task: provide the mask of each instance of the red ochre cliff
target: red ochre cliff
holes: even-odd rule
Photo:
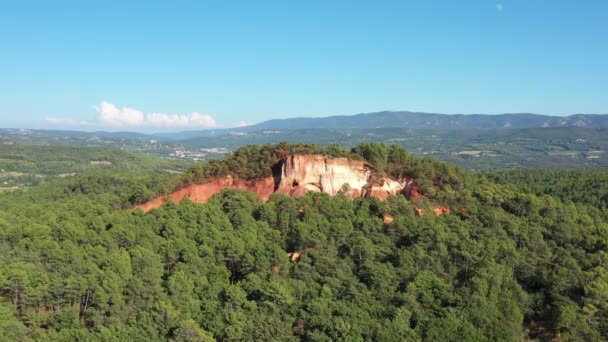
[[[265,201],[274,193],[281,193],[294,197],[300,197],[309,191],[322,192],[334,196],[341,191],[351,198],[364,197],[375,197],[384,201],[389,195],[404,195],[408,198],[415,200],[421,196],[412,179],[403,179],[397,180],[386,177],[379,177],[372,166],[366,162],[351,160],[344,158],[331,158],[321,155],[291,155],[278,162],[273,169],[273,175],[259,180],[246,181],[227,176],[223,178],[211,180],[202,184],[194,184],[136,207],[146,212],[162,205],[170,199],[177,204],[187,196],[192,202],[205,203],[214,194],[226,188],[248,190],[253,191]],[[450,212],[443,210],[435,214]]]

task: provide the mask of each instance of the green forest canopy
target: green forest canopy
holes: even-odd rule
[[[273,147],[249,147],[223,161],[195,166],[185,176],[170,178],[124,172],[88,173],[0,196],[0,335],[7,341],[47,340],[156,341],[267,340],[508,341],[561,339],[567,341],[608,339],[608,217],[603,184],[606,172],[556,173],[540,171],[529,178],[515,174],[471,174],[436,161],[416,159],[392,147],[365,146],[349,150],[337,150],[335,156],[355,154],[373,163],[382,173],[415,176],[426,181],[434,196],[460,204],[463,209],[452,215],[413,217],[412,204],[402,196],[392,196],[385,202],[372,198],[351,199],[312,192],[298,199],[275,193],[266,204],[249,191],[223,190],[204,205],[185,200],[179,205],[169,203],[147,214],[127,209],[145,197],[167,192],[186,181],[201,181],[214,166],[245,178],[257,176],[265,167],[252,170],[230,160],[254,163],[275,158]],[[562,194],[556,183],[573,184],[582,173],[587,187],[600,189],[583,198]],[[286,255],[297,251],[301,256],[293,263]],[[396,218],[388,225],[381,218],[388,213]]]

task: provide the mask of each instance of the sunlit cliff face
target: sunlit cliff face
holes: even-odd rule
[[[330,158],[320,155],[293,155],[279,162],[281,169],[280,175],[274,175],[278,185],[277,191],[297,197],[309,191],[322,192],[335,196],[341,191],[351,198],[372,196],[384,199],[391,195],[401,194],[413,182],[405,180],[394,180],[387,177],[379,177],[370,165],[361,161],[353,161],[346,158]]]
[[[334,196],[341,192],[351,198],[364,197],[374,197],[384,200],[390,195],[404,195],[409,198],[419,194],[412,179],[395,179],[379,176],[372,166],[362,161],[349,160],[345,158],[331,158],[321,155],[291,155],[277,162],[272,171],[272,176],[257,180],[249,181],[237,179],[230,176],[218,179],[211,180],[202,184],[194,184],[163,197],[158,198],[136,207],[147,211],[163,205],[169,198],[178,204],[185,196],[196,203],[205,203],[211,196],[225,188],[248,190],[253,191],[264,200],[274,193],[281,193],[294,197],[299,197],[310,191],[321,192]]]

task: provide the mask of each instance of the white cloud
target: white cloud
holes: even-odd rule
[[[82,121],[68,118],[58,117],[46,117],[45,121],[49,124],[56,126],[71,127],[91,127],[102,128],[141,129],[151,128],[160,129],[189,129],[214,128],[219,126],[216,121],[212,116],[194,112],[187,114],[171,114],[156,112],[144,113],[143,111],[129,107],[120,107],[112,103],[103,100],[98,106],[93,106],[98,115],[97,120],[91,121]],[[249,123],[242,122],[241,125],[248,125]]]
[[[146,119],[147,125],[154,127],[180,127],[185,126],[189,123],[188,117],[182,115],[158,113],[148,113]]]
[[[48,123],[52,125],[63,126],[89,126],[94,125],[94,123],[87,121],[83,121],[66,118],[58,117],[46,117],[45,120]]]
[[[496,9],[498,12],[502,12],[504,8],[503,4],[501,3],[497,3],[496,5]]]
[[[242,127],[254,125],[255,124],[250,122],[244,121],[240,121],[233,127]]]
[[[99,120],[101,124],[113,127],[140,127],[144,121],[144,115],[141,111],[127,107],[120,108],[114,104],[104,101],[102,101],[100,105],[95,107],[95,109],[99,114]]]
[[[215,127],[218,125],[217,124],[214,118],[208,115],[201,114],[196,112],[195,112],[191,114],[190,119],[191,124],[196,126],[207,127]]]
[[[195,112],[188,114],[172,114],[153,112],[145,114],[141,111],[130,107],[119,107],[114,104],[104,101],[102,101],[100,105],[95,107],[99,115],[99,122],[103,125],[111,127],[150,128],[210,128],[217,127],[217,123],[213,117]]]

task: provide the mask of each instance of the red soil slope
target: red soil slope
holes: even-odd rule
[[[368,164],[362,161],[354,161],[343,158],[330,158],[320,155],[292,155],[279,162],[278,167],[272,176],[258,180],[250,181],[235,179],[229,176],[219,179],[212,180],[202,184],[194,184],[167,195],[137,206],[135,209],[141,209],[146,212],[161,206],[170,199],[177,204],[186,197],[197,203],[205,203],[212,196],[223,189],[229,188],[253,191],[265,201],[275,192],[281,193],[294,197],[299,197],[310,191],[327,193],[332,196],[342,191],[352,198],[361,197],[374,197],[384,200],[390,195],[405,195],[408,199],[416,201],[423,197],[419,192],[413,180],[409,179],[396,180],[385,177],[376,177],[374,169]],[[449,208],[438,207],[433,211],[438,215],[450,212]]]

